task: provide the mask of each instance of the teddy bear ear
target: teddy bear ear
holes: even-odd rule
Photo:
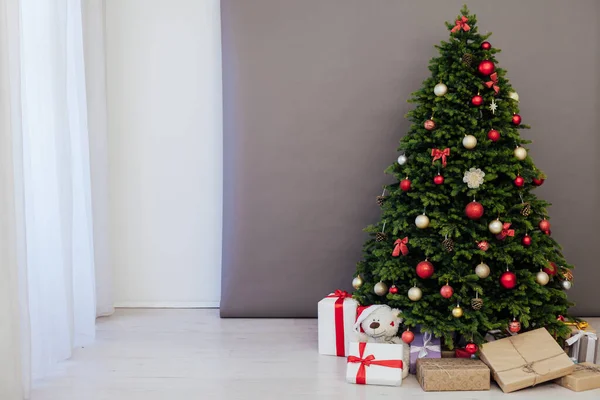
[[[402,311],[398,309],[394,308],[395,309],[392,309],[393,316],[399,321],[397,322],[402,322]]]

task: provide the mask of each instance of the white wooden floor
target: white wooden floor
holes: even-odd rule
[[[31,400],[186,400],[191,399],[208,400],[333,399],[435,399],[549,399],[569,397],[580,399],[600,399],[600,390],[576,393],[553,384],[546,384],[505,396],[495,385],[490,392],[423,392],[412,375],[400,387],[359,386],[345,383],[345,360],[341,358],[317,355],[316,319],[234,319],[220,320],[217,310],[172,310],[122,309],[113,316],[98,320],[98,338],[94,345],[77,350],[72,360],[62,364],[56,376],[37,383]],[[593,325],[600,330],[600,319],[593,319]]]

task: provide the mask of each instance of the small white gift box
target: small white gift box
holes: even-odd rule
[[[350,294],[344,291],[338,290],[321,300],[318,304],[318,348],[320,354],[344,357],[348,354],[348,342],[354,338],[353,326],[355,322],[358,304],[356,300],[352,299]]]
[[[346,376],[348,383],[376,385],[397,386],[401,386],[402,382],[404,345],[400,344],[390,344],[355,342],[350,342]]]

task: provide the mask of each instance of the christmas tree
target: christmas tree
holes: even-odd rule
[[[417,106],[406,115],[412,124],[408,133],[400,140],[399,159],[385,171],[397,180],[384,188],[384,194],[376,198],[382,210],[380,222],[365,229],[371,234],[363,249],[363,260],[359,262],[353,285],[356,290],[354,296],[362,305],[385,304],[401,309],[406,327],[419,326],[441,338],[451,349],[459,337],[480,344],[488,331],[516,332],[545,326],[556,338],[568,336],[570,330],[556,318],[566,314],[570,304],[565,293],[571,286],[571,266],[565,260],[556,241],[552,238],[547,210],[549,203],[535,196],[531,191],[544,182],[545,176],[535,166],[524,145],[532,142],[522,138],[518,130],[530,127],[521,123],[518,95],[506,77],[506,70],[499,68],[496,56],[500,52],[486,40],[491,34],[478,34],[476,17],[465,6],[454,23],[446,23],[451,37],[437,46],[440,55],[429,62],[430,75],[409,101]]]

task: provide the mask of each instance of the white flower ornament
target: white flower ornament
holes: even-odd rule
[[[484,178],[485,174],[481,169],[477,168],[471,168],[464,173],[463,182],[467,184],[470,189],[477,188],[484,182]]]

